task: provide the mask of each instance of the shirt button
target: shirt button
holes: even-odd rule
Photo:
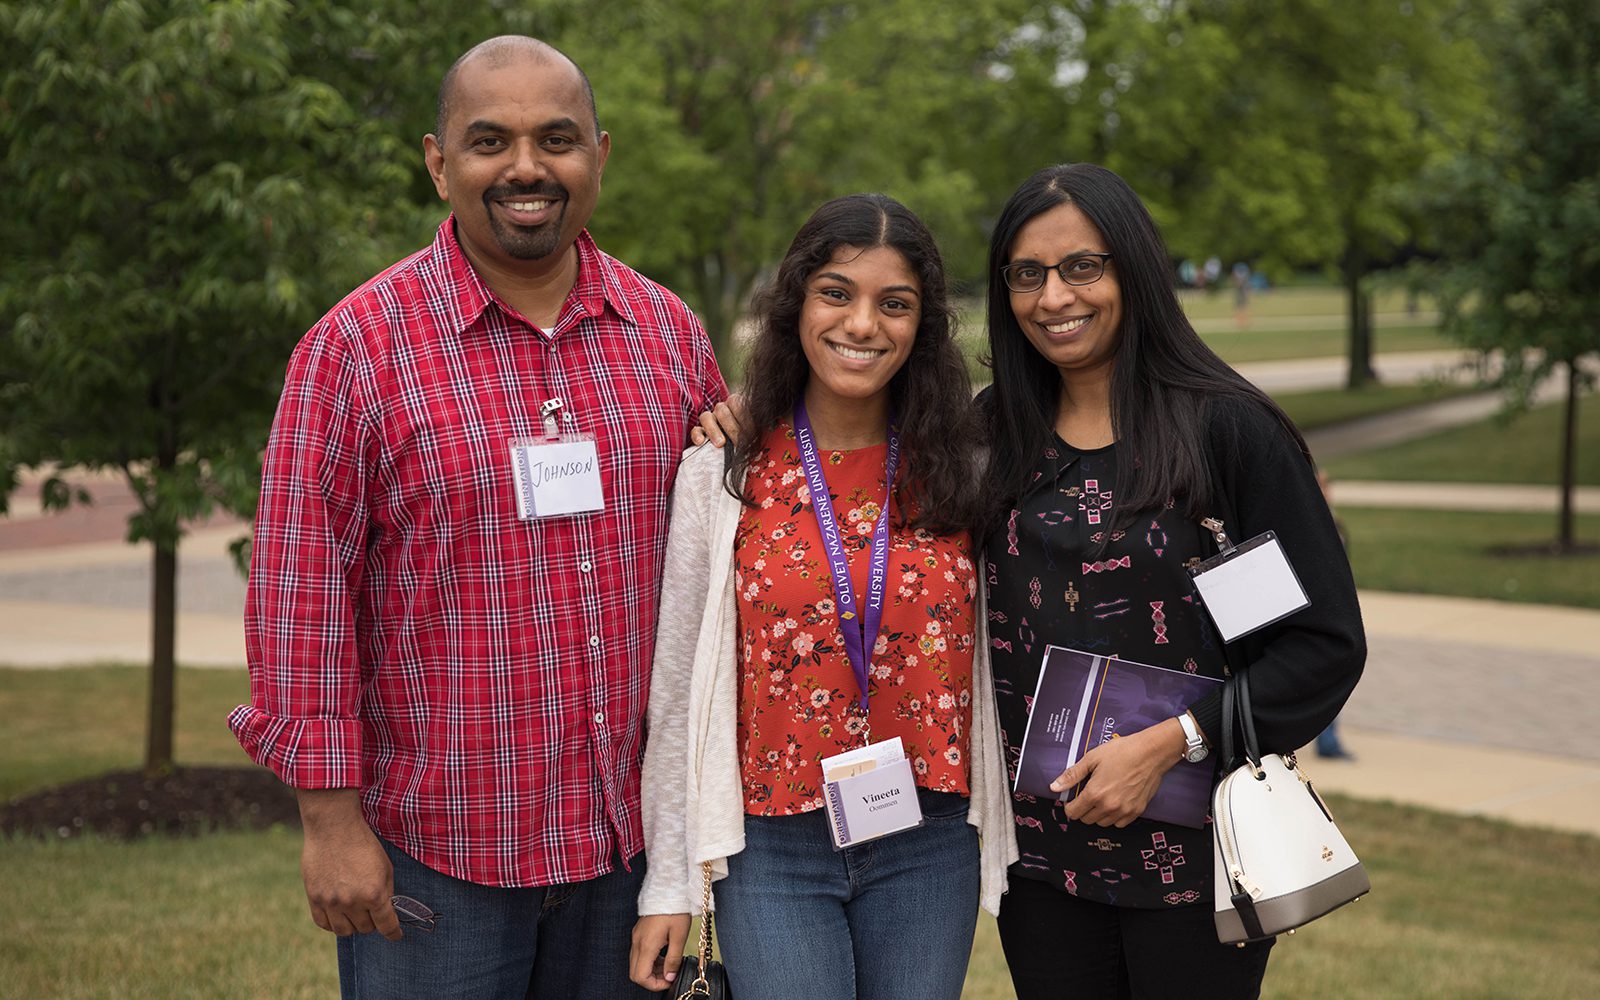
[[[598,725],[603,724],[604,720],[604,716],[602,712],[597,712],[594,717],[594,722]]]
[[[580,570],[585,573],[589,573],[592,568],[591,561],[585,560],[580,563]]]
[[[591,635],[589,641],[590,647],[598,647],[600,643],[600,638],[596,635]]]

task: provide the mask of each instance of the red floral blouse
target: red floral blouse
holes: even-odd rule
[[[767,434],[765,448],[746,476],[747,490],[760,506],[743,510],[734,546],[741,676],[738,731],[747,814],[789,815],[823,808],[820,759],[865,743],[857,683],[846,652],[836,610],[834,587],[791,426],[784,424]],[[892,522],[887,589],[881,629],[871,656],[870,739],[901,737],[919,787],[969,795],[967,759],[977,577],[968,534],[938,535]],[[886,444],[861,449],[820,452],[859,600],[865,602],[872,533],[885,495]]]

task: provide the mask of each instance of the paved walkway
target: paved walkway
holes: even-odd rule
[[[1256,362],[1235,365],[1237,371],[1268,393],[1304,391],[1342,387],[1345,383],[1348,368],[1347,359],[1342,357],[1319,357]],[[1374,368],[1382,382],[1400,384],[1432,380],[1454,383],[1477,370],[1476,353],[1461,350],[1385,353],[1374,359]]]
[[[1344,314],[1279,315],[1263,314],[1256,310],[1251,319],[1250,327],[1276,331],[1345,330],[1348,320]],[[1373,315],[1374,329],[1381,335],[1384,330],[1392,328],[1437,325],[1440,317],[1436,310],[1418,310],[1414,312],[1380,312]],[[1192,319],[1193,327],[1200,333],[1223,333],[1240,331],[1237,321],[1233,316]]]
[[[1436,510],[1553,513],[1559,510],[1561,496],[1557,487],[1540,485],[1336,480],[1331,485],[1332,501],[1336,508],[1355,507],[1380,507]],[[1600,487],[1577,487],[1574,491],[1574,507],[1578,514],[1600,514]]]

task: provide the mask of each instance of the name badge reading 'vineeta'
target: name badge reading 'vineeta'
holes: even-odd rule
[[[826,758],[822,762],[824,777],[824,801],[834,846],[836,850],[920,826],[923,822],[911,762],[905,757],[901,738],[894,738]]]
[[[573,435],[553,439],[512,441],[510,448],[512,478],[515,484],[519,518],[526,521],[603,510],[604,501],[595,440],[588,435]]]

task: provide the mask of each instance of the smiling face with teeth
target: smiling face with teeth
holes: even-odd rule
[[[828,419],[828,414],[862,416],[862,410],[881,411],[886,422],[891,378],[902,368],[914,345],[921,314],[921,286],[916,274],[900,251],[884,245],[865,250],[844,245],[808,279],[798,325],[799,339],[811,372],[804,392],[808,411]]]
[[[1122,299],[1113,261],[1108,262],[1103,277],[1088,285],[1068,285],[1054,269],[1056,263],[1079,254],[1108,252],[1104,237],[1080,209],[1068,201],[1036,216],[1018,230],[1007,263],[1032,262],[1047,268],[1045,285],[1034,292],[1010,292],[1010,305],[1019,326],[1034,348],[1061,371],[1064,380],[1085,378],[1109,381],[1121,335]]]
[[[594,111],[578,68],[552,50],[530,49],[470,59],[458,68],[453,78],[444,135],[425,138],[426,163],[440,197],[448,201],[455,216],[455,231],[464,253],[492,286],[497,273],[531,278],[569,265],[571,247],[593,213],[609,148],[609,135],[595,132]]]

